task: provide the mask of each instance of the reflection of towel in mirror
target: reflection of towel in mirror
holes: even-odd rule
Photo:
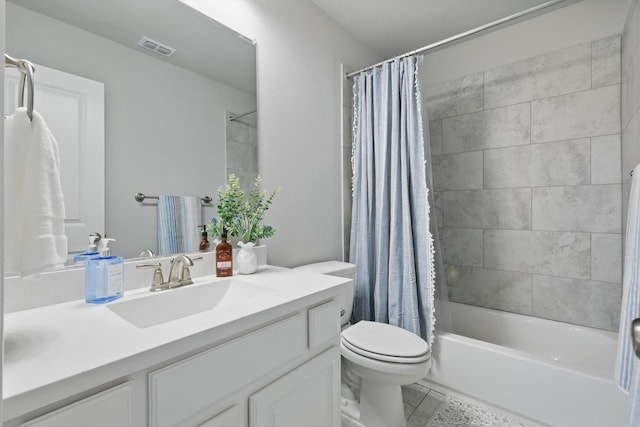
[[[622,299],[615,378],[619,387],[630,394],[632,405],[630,426],[640,426],[640,361],[635,355],[632,339],[631,328],[633,319],[640,317],[640,164],[634,168],[629,198],[625,244],[625,254],[623,274],[623,295]]]
[[[202,225],[202,211],[200,197],[184,196],[168,196],[164,195],[159,197],[158,208],[158,255],[167,255],[171,254],[198,251],[199,247],[199,234],[198,225]]]
[[[33,120],[30,122],[25,108],[18,108],[13,115],[5,119],[4,176],[5,180],[4,191],[5,214],[4,219],[5,230],[4,243],[6,272],[18,272],[23,276],[30,276],[62,266],[67,258],[67,239],[64,228],[65,209],[60,178],[60,166],[57,142],[41,117],[37,112],[33,111]]]

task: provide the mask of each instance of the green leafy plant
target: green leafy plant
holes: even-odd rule
[[[211,223],[207,224],[207,233],[211,236],[220,238],[226,229],[227,236],[234,236],[235,226],[236,220],[240,213],[240,209],[243,203],[244,197],[244,191],[240,188],[239,179],[235,174],[230,174],[226,186],[220,186],[218,190],[218,203],[217,208],[218,218],[212,218]]]
[[[266,212],[272,204],[274,197],[281,191],[279,187],[269,194],[261,189],[261,177],[257,176],[254,183],[253,189],[245,198],[245,192],[240,188],[239,179],[231,173],[226,187],[221,187],[218,192],[218,218],[212,218],[212,222],[207,225],[207,231],[210,235],[220,237],[224,228],[227,230],[227,235],[240,237],[243,243],[256,242],[258,239],[272,237],[276,231],[272,226],[262,224]]]
[[[236,231],[238,236],[240,236],[243,243],[254,242],[261,238],[265,238],[272,237],[275,233],[275,229],[268,225],[262,225],[261,223],[266,212],[270,207],[274,198],[280,190],[280,186],[268,195],[266,191],[262,191],[261,186],[261,177],[257,176],[254,183],[254,187],[247,198],[242,205],[236,223]]]

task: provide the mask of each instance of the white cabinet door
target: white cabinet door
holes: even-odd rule
[[[338,349],[334,347],[299,367],[267,386],[250,397],[250,427],[340,427],[339,391],[340,387],[340,354]]]
[[[299,312],[289,317],[216,347],[152,372],[148,375],[149,391],[149,423],[151,427],[170,427],[178,425],[194,425],[194,421],[206,416],[210,409],[227,396],[248,387],[253,382],[289,364],[304,353],[306,346],[306,334],[304,318]]]
[[[104,84],[99,82],[35,64],[34,108],[42,117],[58,143],[60,159],[61,181],[66,213],[65,228],[68,239],[69,253],[85,252],[88,242],[87,235],[93,232],[105,233],[105,208],[104,107]],[[16,69],[6,68],[5,73],[5,114],[12,114],[18,103],[20,73]]]

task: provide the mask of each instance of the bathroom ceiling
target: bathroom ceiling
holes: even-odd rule
[[[177,0],[7,0],[10,2],[114,41],[132,49],[190,70],[233,87],[250,92],[255,94],[255,48],[253,44],[233,31]],[[160,56],[141,48],[136,44],[144,36],[177,50],[171,57]],[[125,72],[127,64],[121,64]]]
[[[363,44],[385,59],[425,46],[546,2],[549,0],[311,0],[322,10]],[[544,11],[577,2],[576,0],[567,0]]]

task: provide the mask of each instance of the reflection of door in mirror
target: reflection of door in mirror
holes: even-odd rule
[[[81,252],[87,249],[87,236],[93,232],[103,233],[105,228],[104,188],[104,84],[36,64],[34,109],[40,113],[57,141],[60,158],[61,182],[65,205],[65,231],[67,235],[69,254]],[[16,108],[19,89],[19,73],[13,69],[5,69],[5,111],[10,112]]]

